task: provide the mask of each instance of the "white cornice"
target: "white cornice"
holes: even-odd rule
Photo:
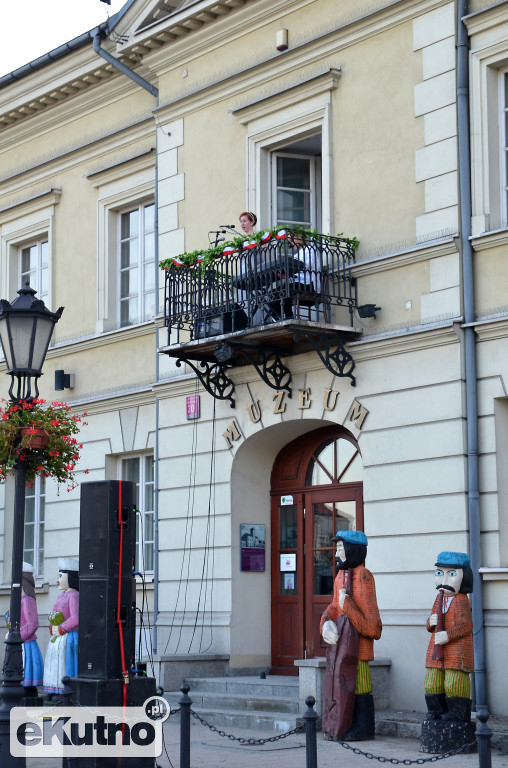
[[[256,59],[241,69],[214,72],[214,80],[200,85],[192,91],[184,91],[174,94],[168,102],[166,94],[161,93],[159,109],[162,115],[167,111],[173,119],[184,117],[188,112],[222,101],[226,92],[229,101],[235,98],[245,98],[245,90],[262,86],[264,91],[259,98],[267,98],[273,94],[267,92],[267,82],[277,82],[277,90],[290,87],[303,77],[314,77],[322,73],[324,66],[340,70],[340,61],[338,57],[343,49],[356,44],[407,21],[422,13],[444,4],[443,0],[429,3],[424,0],[397,0],[373,9],[354,19],[350,19],[332,29],[327,29],[312,39],[307,39],[284,53],[282,57],[276,54],[262,60]],[[164,51],[164,58],[159,61],[155,59],[151,65],[158,68],[160,74],[181,64],[183,54],[186,63],[211,51],[208,41],[200,41],[195,50],[189,45],[177,55],[171,58],[171,52]],[[259,20],[259,25],[266,24],[267,13]],[[222,46],[224,41],[219,39],[216,47]],[[286,83],[280,82],[287,77]]]
[[[368,258],[355,263],[352,268],[353,276],[359,277],[402,267],[433,258],[454,254],[458,252],[457,247],[453,238],[450,238],[445,241],[430,244],[426,243],[400,252],[392,252]]]
[[[270,94],[244,106],[231,110],[232,114],[239,119],[240,124],[244,125],[257,118],[277,111],[327,91],[337,88],[341,74],[340,69],[332,68],[306,79],[292,84],[287,88]]]
[[[0,225],[13,218],[17,218],[21,215],[27,215],[35,211],[39,211],[43,208],[52,205],[58,204],[60,200],[62,192],[61,188],[50,188],[52,189],[43,190],[24,198],[19,198],[10,202],[0,210]],[[24,210],[20,214],[20,208]]]
[[[95,54],[90,40],[90,44],[5,88],[6,99],[0,107],[0,124],[3,118],[8,124],[16,125],[21,121],[31,122],[29,117],[36,116],[39,121],[43,112],[53,105],[75,101],[72,96],[90,90],[107,79],[114,81],[116,87],[135,86]],[[444,4],[444,0],[395,0],[390,3],[373,2],[359,17],[335,21],[335,29],[326,29],[314,40],[306,40],[283,56],[276,55],[267,62],[255,61],[251,68],[258,69],[267,64],[274,78],[290,72],[296,67],[307,66],[316,60],[336,53],[338,49],[351,45]],[[227,14],[223,18],[235,21],[219,34],[213,34],[213,19],[199,24],[206,32],[205,36],[191,24],[189,33],[174,36],[169,31],[175,18],[161,21],[161,40],[142,51],[139,45],[126,52],[132,59],[132,63],[138,63],[141,52],[146,59],[146,65],[159,75],[181,63],[183,56],[186,62],[214,51],[224,44],[224,31],[231,41],[271,21],[280,20],[281,14],[288,14],[288,0],[259,0],[246,3],[246,8],[253,11],[249,24],[245,24],[245,14]],[[225,1],[231,5],[244,5],[243,0],[203,0],[198,9],[193,7],[193,12],[204,13],[207,7],[214,7]],[[300,0],[291,4],[291,11],[310,4],[314,0]],[[114,45],[108,40],[103,43],[104,50],[111,51]],[[127,13],[114,32],[120,33],[127,18]],[[97,88],[98,98],[104,99],[104,89]],[[259,83],[266,78],[258,72]],[[177,100],[189,97],[181,95]]]
[[[474,323],[470,324],[474,329],[477,337],[480,342],[485,341],[490,341],[498,339],[506,339],[508,336],[508,315],[504,314],[498,318],[492,318],[483,320],[481,319]]]
[[[55,174],[89,162],[93,162],[93,167],[97,169],[98,164],[107,161],[111,162],[113,157],[118,158],[118,163],[129,160],[121,154],[129,150],[131,154],[139,154],[151,148],[154,140],[153,134],[154,124],[150,117],[135,123],[117,126],[108,134],[99,134],[83,144],[57,148],[58,153],[51,156],[35,158],[30,166],[8,169],[7,174],[2,181],[2,196],[12,195],[20,192],[23,188],[32,189],[34,185],[46,183],[54,178]],[[25,176],[25,181],[20,180]]]
[[[473,12],[462,18],[468,30],[470,35],[474,35],[492,28],[502,23],[508,22],[508,4],[505,0],[491,5]]]
[[[433,326],[429,328],[408,329],[404,332],[400,332],[371,339],[365,337],[360,340],[346,345],[356,363],[399,354],[405,354],[428,349],[434,349],[439,346],[459,343],[459,338],[456,331],[454,322],[449,321],[437,327]]]
[[[106,333],[90,335],[75,339],[59,341],[58,338],[54,346],[50,347],[47,354],[47,358],[60,357],[71,354],[130,340],[145,336],[155,335],[155,328],[153,322],[149,322],[143,324],[130,326]]]
[[[155,168],[155,149],[151,144],[142,152],[138,152],[130,157],[120,158],[116,161],[108,157],[109,162],[107,167],[98,169],[88,173],[86,177],[95,188],[99,187],[112,181],[116,181],[126,176],[131,176],[137,172],[145,170],[151,167]]]
[[[479,236],[475,236],[471,238],[474,251],[480,251],[498,247],[499,246],[504,246],[508,245],[508,229],[504,229],[500,230],[497,230],[493,232],[485,233]]]

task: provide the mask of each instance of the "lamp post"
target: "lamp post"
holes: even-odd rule
[[[12,402],[29,402],[39,395],[37,382],[42,373],[42,368],[54,327],[63,313],[63,306],[54,314],[44,306],[44,302],[35,298],[36,291],[32,289],[27,281],[12,304],[5,300],[0,300],[0,338],[11,383],[9,393]],[[23,553],[26,473],[31,455],[18,456],[15,471],[15,488],[11,569],[10,628],[7,636],[0,690],[1,697],[0,712],[0,765],[4,768],[22,768],[27,764],[24,757],[13,757],[10,750],[10,710],[20,705],[23,694],[22,682],[23,678],[22,642],[20,632],[21,604],[21,588]]]

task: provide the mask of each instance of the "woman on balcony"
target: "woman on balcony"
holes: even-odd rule
[[[239,219],[240,225],[245,235],[249,236],[253,234],[255,226],[257,223],[257,216],[251,212],[245,211],[240,214]]]

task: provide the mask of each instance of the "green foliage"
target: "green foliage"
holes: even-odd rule
[[[206,268],[216,259],[222,257],[225,249],[242,250],[246,242],[255,242],[260,244],[266,236],[267,230],[261,232],[257,232],[250,235],[236,237],[229,241],[223,242],[216,246],[203,250],[197,250],[180,254],[176,259],[172,258],[165,259],[159,262],[160,269],[169,269],[173,267],[184,266],[202,265]],[[354,252],[359,247],[359,241],[356,237],[346,238],[341,234],[334,236],[321,234],[315,229],[308,229],[297,225],[289,227],[283,226],[272,227],[269,231],[274,236],[282,230],[286,230],[308,241],[314,238],[322,242],[332,244],[339,239],[349,244]]]

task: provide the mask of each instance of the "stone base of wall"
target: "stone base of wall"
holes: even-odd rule
[[[311,659],[297,660],[294,663],[299,672],[299,691],[300,713],[304,714],[307,708],[305,698],[311,695],[317,700],[315,709],[320,717],[322,713],[322,703],[324,682],[326,670],[326,658],[315,658]],[[391,659],[379,658],[369,662],[372,678],[374,703],[377,711],[389,709],[389,671],[391,664]]]
[[[219,677],[231,675],[229,664],[229,655],[215,654],[187,654],[185,655],[161,656],[154,658],[155,674],[158,684],[166,691],[174,691],[179,690],[184,680],[190,677]]]

